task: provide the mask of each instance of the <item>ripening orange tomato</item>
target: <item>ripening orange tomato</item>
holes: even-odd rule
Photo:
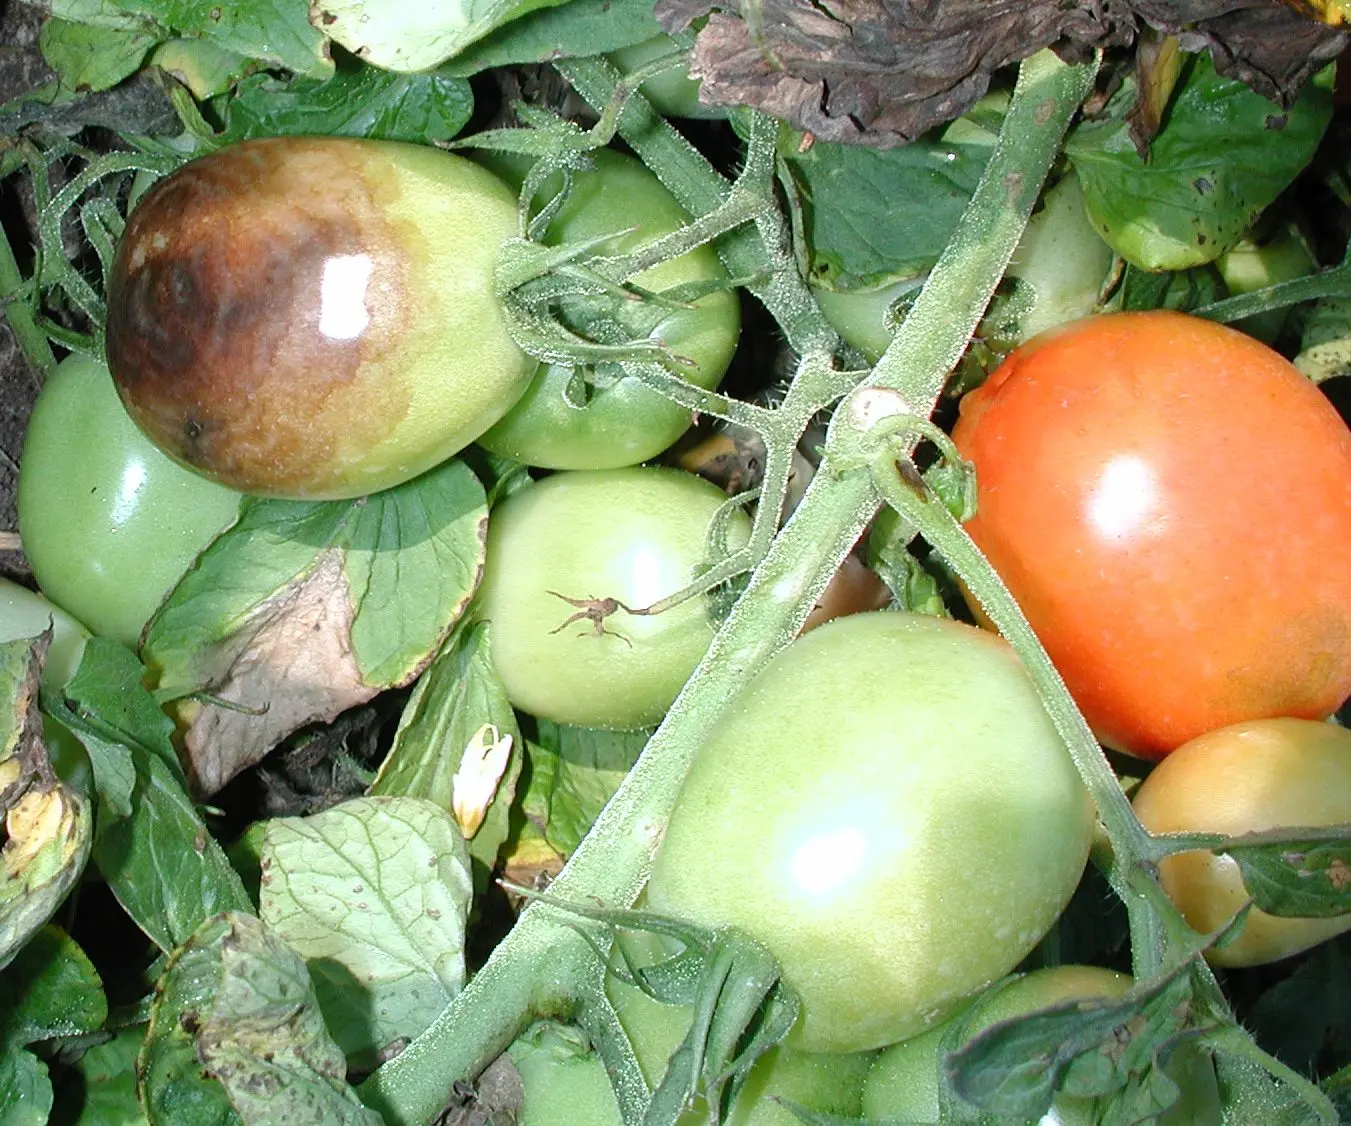
[[[1235,722],[1272,716],[1326,717],[1351,693],[1351,433],[1328,399],[1277,352],[1235,330],[1180,313],[1160,311],[1097,315],[1043,335],[1012,353],[987,382],[964,397],[953,439],[977,472],[979,511],[966,528],[1008,584],[1098,736],[1108,745],[1146,758],[1159,758],[1197,735]]]

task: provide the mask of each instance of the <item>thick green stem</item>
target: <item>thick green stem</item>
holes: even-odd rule
[[[623,906],[631,904],[643,885],[662,830],[692,758],[735,693],[797,633],[821,591],[881,503],[868,472],[818,473],[788,523],[774,540],[708,652],[624,782],[552,886],[551,898]],[[1091,81],[1091,68],[1066,67],[1047,54],[1026,62],[990,167],[958,227],[952,249],[937,265],[929,283],[942,298],[928,301],[911,316],[932,321],[909,329],[914,352],[890,354],[890,381],[910,404],[932,409],[946,372],[963,350],[1000,277],[1058,149],[1059,140]],[[585,978],[566,954],[579,941],[568,920],[545,903],[531,904],[468,987],[409,1049],[383,1066],[362,1088],[363,1097],[380,1108],[392,1124],[423,1124],[440,1110],[453,1080],[470,1077],[523,1026],[531,1006],[561,989],[560,973]],[[682,199],[689,209],[704,212],[724,198],[726,182],[705,204]],[[567,64],[569,77],[596,60]],[[992,222],[991,209],[1008,214],[1002,222]]]
[[[1351,260],[1323,272],[1282,282],[1203,306],[1193,311],[1195,316],[1227,323],[1271,310],[1286,308],[1294,304],[1326,298],[1351,296]]]

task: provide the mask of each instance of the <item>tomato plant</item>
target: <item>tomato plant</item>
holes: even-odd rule
[[[745,688],[698,751],[655,859],[647,894],[653,909],[711,927],[736,925],[767,946],[802,999],[802,1014],[788,1042],[804,1050],[840,1052],[875,1048],[916,1034],[1016,964],[1058,916],[1084,869],[1092,824],[1091,807],[1073,765],[1016,657],[1001,639],[960,623],[891,611],[840,618],[805,635],[777,657]]]
[[[1294,717],[1238,723],[1197,737],[1172,753],[1150,773],[1134,795],[1133,805],[1144,826],[1155,833],[1212,832],[1233,836],[1264,830],[1351,824],[1351,732],[1339,726]],[[1235,858],[1206,851],[1189,851],[1168,856],[1159,863],[1159,878],[1192,927],[1202,934],[1220,930],[1250,899]],[[1257,965],[1285,958],[1351,928],[1351,914],[1322,918],[1276,917],[1253,907],[1236,936],[1206,951],[1209,961],[1224,966]]]
[[[559,469],[605,469],[634,465],[663,453],[692,424],[691,411],[661,397],[634,376],[613,372],[583,405],[572,400],[573,369],[565,364],[543,364],[520,399],[478,442],[494,452],[535,466]],[[605,246],[608,253],[630,252],[682,227],[689,217],[657,178],[636,159],[604,149],[593,154],[596,168],[575,175],[566,201],[550,223],[543,241],[556,245],[615,235]],[[653,337],[693,366],[681,372],[691,383],[710,390],[719,384],[730,363],[739,337],[740,311],[735,290],[723,288],[674,307],[604,298],[604,310],[634,338]],[[712,248],[702,246],[636,275],[633,283],[656,293],[686,285],[727,280],[727,275]]]
[[[238,516],[242,495],[176,464],[137,429],[120,404],[106,366],[92,359],[77,356],[67,359],[45,383],[31,416],[22,457],[17,500],[21,537],[33,574],[44,593],[98,634],[136,648],[145,623],[205,546]]]
[[[1106,314],[1046,334],[1013,353],[985,384],[965,397],[952,438],[978,474],[978,511],[966,527],[1009,586],[1099,737],[1115,748],[1155,759],[1205,731],[1244,719],[1284,715],[1326,717],[1351,693],[1351,569],[1328,565],[1351,539],[1351,433],[1324,396],[1275,351],[1234,330],[1174,312]]]
[[[556,473],[507,498],[491,515],[481,599],[482,613],[489,620],[493,663],[513,703],[526,712],[558,722],[590,727],[635,728],[658,722],[707,648],[713,632],[707,599],[697,598],[650,617],[634,613],[684,588],[707,558],[714,516],[727,499],[717,488],[686,472],[656,467]],[[735,512],[727,530],[731,547],[739,546],[746,536],[746,517]]]
[[[533,1024],[507,1051],[522,1083],[520,1116],[513,1119],[519,1126],[550,1126],[565,1121],[581,1126],[622,1126],[622,1120],[609,1077],[601,1060],[590,1051],[585,1035],[577,1029],[551,1022]]]
[[[869,1119],[940,1123],[944,1074],[943,1044],[952,1035],[958,1047],[998,1022],[1070,1001],[1120,998],[1132,987],[1130,976],[1094,966],[1063,965],[1039,970],[997,984],[962,1013],[920,1035],[883,1050],[871,1067],[863,1088],[863,1114]],[[1158,1119],[1160,1126],[1219,1126],[1221,1112],[1214,1070],[1209,1060],[1190,1045],[1175,1049],[1164,1068],[1179,1088],[1178,1101]],[[1043,1126],[1093,1126],[1105,1120],[1101,1100],[1058,1093],[1049,1112],[1040,1121]],[[954,1024],[961,1029],[954,1037]]]
[[[121,396],[134,419],[171,456],[240,491],[303,498],[349,498],[404,482],[455,453],[497,420],[522,393],[536,365],[509,336],[491,280],[497,251],[516,230],[515,204],[507,187],[469,160],[425,147],[353,139],[288,137],[245,142],[194,160],[147,192],[130,219],[109,279],[107,353]]]
[[[0,577],[0,641],[10,641],[36,636],[51,626],[54,631],[43,669],[43,687],[50,691],[59,691],[74,674],[81,660],[88,635],[87,630],[64,610],[31,590],[11,580]]]

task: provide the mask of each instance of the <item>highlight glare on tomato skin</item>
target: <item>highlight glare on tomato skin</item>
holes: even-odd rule
[[[1351,433],[1323,394],[1280,355],[1238,331],[1173,312],[1104,314],[1048,333],[1013,353],[982,387],[965,396],[952,438],[977,471],[978,511],[966,528],[1013,592],[1098,737],[1116,749],[1155,759],[1206,731],[1244,720],[1285,715],[1323,719],[1351,695],[1351,568],[1340,564],[1351,541]]]

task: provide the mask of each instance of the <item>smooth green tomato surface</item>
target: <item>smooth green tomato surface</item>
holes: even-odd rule
[[[42,387],[30,419],[21,461],[17,497],[20,534],[33,575],[46,595],[97,634],[136,648],[145,623],[211,540],[238,517],[242,494],[203,478],[175,463],[140,432],[121,405],[106,367],[93,359],[75,356],[64,361]]]
[[[1090,800],[1021,663],[1003,639],[957,622],[895,612],[873,612],[841,618],[805,635],[773,658],[733,700],[695,757],[657,853],[647,892],[652,910],[708,927],[738,926],[769,949],[802,999],[802,1014],[787,1043],[801,1050],[847,1052],[877,1048],[917,1034],[1018,964],[1061,913],[1084,869],[1094,821]]]
[[[573,405],[567,394],[574,372],[568,366],[542,365],[516,406],[479,438],[479,444],[496,453],[536,466],[559,469],[598,469],[630,466],[657,456],[677,440],[692,423],[692,412],[658,395],[634,377],[603,371],[589,374],[608,385],[597,388],[583,407]],[[617,234],[604,248],[606,254],[631,251],[682,227],[690,218],[655,176],[636,159],[603,149],[593,154],[597,168],[577,174],[568,198],[546,233],[545,242],[554,245]],[[629,338],[649,337],[663,341],[677,355],[693,362],[695,367],[681,373],[687,381],[709,390],[717,386],[730,364],[740,333],[740,307],[735,291],[722,288],[701,297],[688,308],[666,308],[653,303],[598,299],[597,306],[615,317]],[[654,293],[692,283],[726,279],[727,275],[713,249],[703,246],[637,275],[633,282]],[[513,166],[489,160],[488,164],[509,174]]]
[[[587,610],[566,600],[593,604],[609,598],[639,610],[685,587],[706,560],[714,515],[728,499],[719,489],[694,475],[675,469],[642,468],[558,473],[515,493],[493,510],[489,522],[486,563],[480,598],[483,614],[490,622],[492,660],[514,706],[558,723],[614,729],[640,728],[659,721],[708,647],[714,633],[707,598],[692,599],[659,615],[636,615],[618,609],[598,622],[578,616]],[[727,526],[729,547],[738,547],[749,537],[749,520],[736,511]]]
[[[685,118],[722,119],[728,116],[728,107],[703,104],[699,99],[700,82],[690,77],[687,65],[676,65],[646,80],[638,89],[658,111],[666,117]],[[680,47],[672,37],[663,34],[611,53],[609,58],[621,72],[627,74],[648,63],[677,51]]]
[[[861,1094],[864,1118],[920,1123],[942,1122],[943,1042],[963,1044],[998,1022],[1071,1001],[1120,998],[1132,988],[1132,979],[1127,975],[1094,966],[1067,965],[1033,971],[998,985],[960,1014],[922,1034],[884,1050],[874,1061]],[[1179,1101],[1159,1119],[1160,1126],[1213,1126],[1220,1121],[1219,1095],[1212,1064],[1204,1054],[1189,1044],[1175,1050],[1165,1070],[1180,1089]],[[1048,1112],[1038,1121],[1037,1126],[1099,1126],[1104,1108],[1097,1099],[1057,1094]]]
[[[602,1062],[591,1050],[585,1035],[577,1029],[551,1022],[539,1022],[528,1029],[507,1050],[520,1076],[524,1090],[521,1116],[515,1120],[518,1126],[622,1126],[622,1118],[609,1076]]]

